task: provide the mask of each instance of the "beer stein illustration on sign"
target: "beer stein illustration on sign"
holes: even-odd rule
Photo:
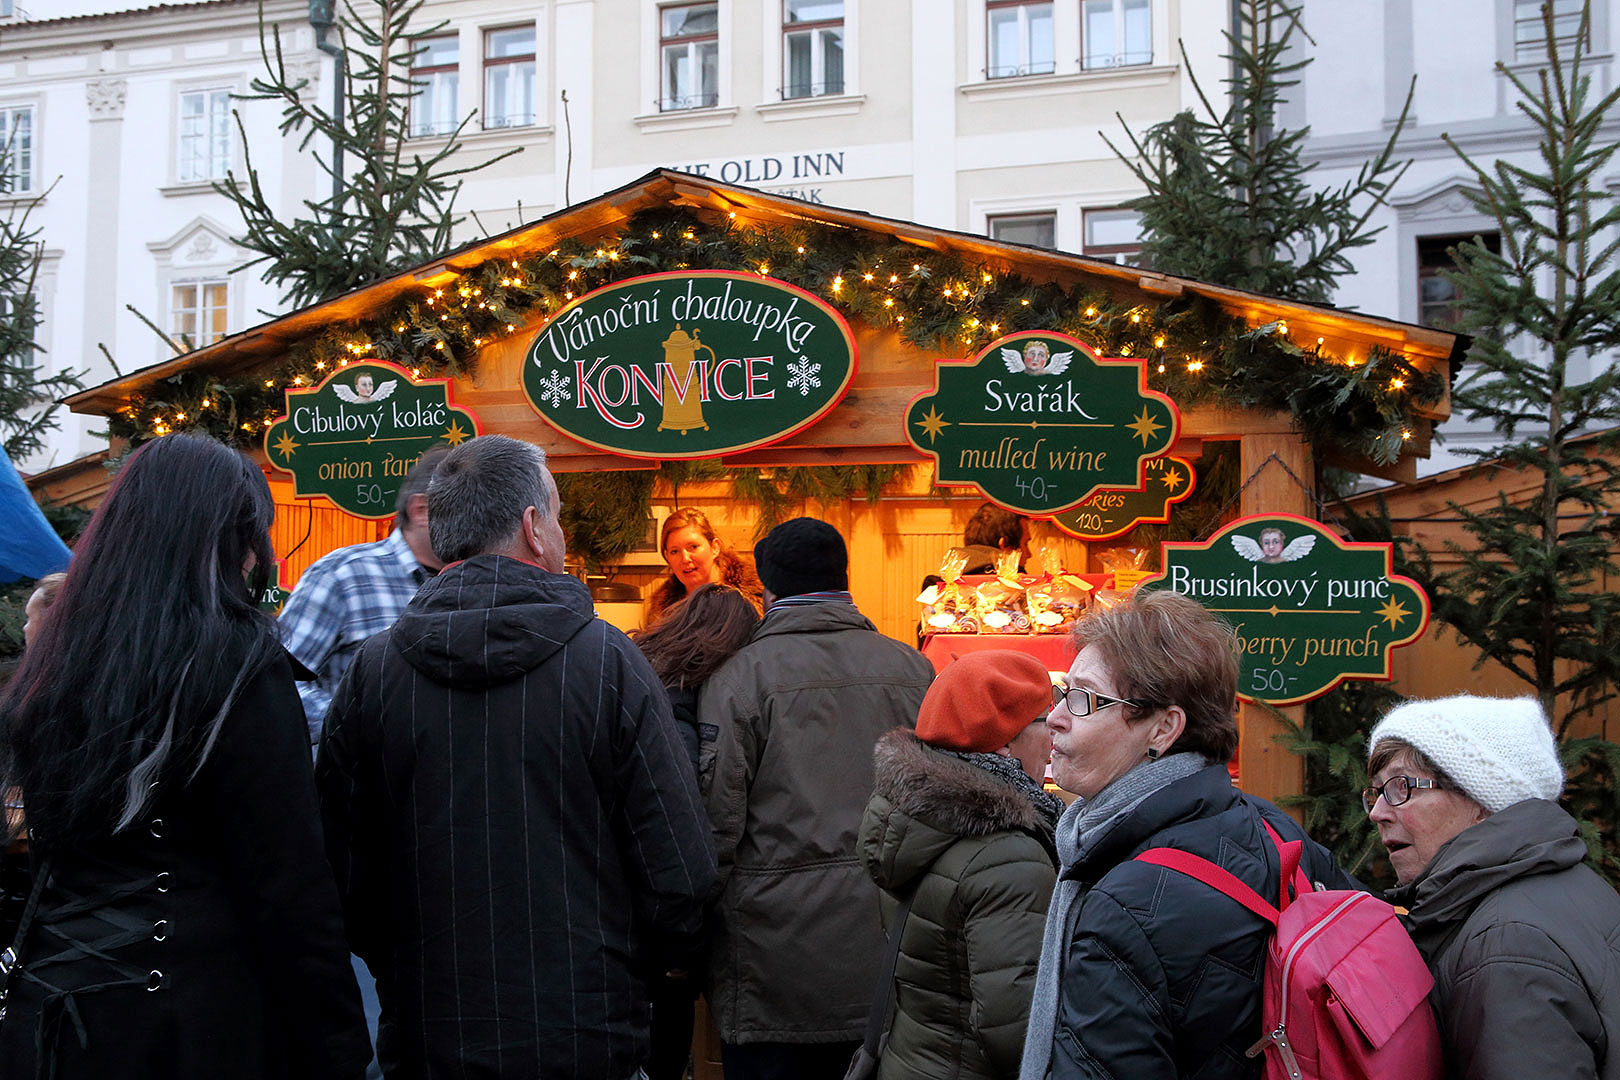
[[[708,362],[711,366],[717,358],[713,350],[699,341],[695,329],[690,336],[677,325],[662,345],[665,356],[661,378],[663,416],[658,430],[678,430],[683,436],[689,430],[697,428],[708,430],[702,411],[702,394],[705,378],[696,354],[701,350],[708,353]]]

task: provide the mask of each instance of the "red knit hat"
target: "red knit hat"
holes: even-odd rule
[[[920,740],[934,746],[964,752],[994,752],[1004,747],[1031,723],[1043,717],[1052,707],[1051,677],[1043,665],[1028,655],[1009,650],[993,650],[967,654],[949,664],[934,680],[921,705],[915,731]]]

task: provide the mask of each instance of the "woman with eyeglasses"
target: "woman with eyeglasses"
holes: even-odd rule
[[[1134,859],[1148,848],[1173,847],[1215,862],[1275,905],[1283,866],[1267,825],[1286,841],[1305,840],[1301,868],[1312,881],[1330,889],[1358,887],[1277,807],[1236,790],[1225,765],[1237,748],[1236,701],[1238,653],[1231,627],[1196,602],[1173,592],[1151,592],[1083,616],[1072,633],[1078,652],[1047,720],[1053,738],[1052,775],[1059,786],[1079,796],[1059,821],[1056,840],[1062,866],[1047,918],[1020,1077],[1024,1080],[1118,1077],[1194,1077],[1216,1080],[1259,1077],[1263,1060],[1245,1056],[1260,1034],[1261,981],[1271,926],[1207,885],[1174,871]]]
[[[1448,1076],[1460,1080],[1535,1077],[1620,1079],[1620,895],[1585,864],[1586,850],[1574,819],[1556,804],[1565,779],[1549,722],[1536,700],[1459,697],[1405,703],[1388,714],[1370,734],[1369,786],[1362,799],[1390,855],[1399,885],[1386,898],[1409,909],[1408,926],[1436,979],[1432,996],[1447,1054]]]

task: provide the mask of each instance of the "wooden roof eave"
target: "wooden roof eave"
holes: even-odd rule
[[[1294,341],[1322,338],[1324,349],[1352,359],[1376,344],[1401,353],[1420,369],[1440,372],[1447,396],[1422,414],[1435,422],[1449,417],[1449,377],[1468,339],[1444,331],[1303,303],[1287,301],[1082,256],[1009,243],[847,209],[817,205],[671,170],[656,170],[630,184],[532,223],[466,246],[433,261],[66,398],[72,411],[107,416],[163,379],[194,368],[207,368],[223,376],[237,375],[282,355],[292,344],[332,326],[372,315],[415,288],[435,287],[492,258],[520,256],[551,249],[565,239],[587,239],[606,234],[642,210],[682,206],[704,215],[738,215],[750,221],[782,224],[807,223],[877,232],[923,248],[978,260],[1030,278],[1067,284],[1088,281],[1124,297],[1140,295],[1145,303],[1188,294],[1204,297],[1250,323],[1286,321]]]

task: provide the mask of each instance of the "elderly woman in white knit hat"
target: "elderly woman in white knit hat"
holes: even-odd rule
[[[1389,853],[1399,883],[1388,899],[1409,909],[1408,926],[1435,975],[1434,998],[1452,1078],[1597,1078],[1620,1080],[1620,896],[1588,867],[1575,821],[1556,804],[1564,779],[1549,721],[1536,700],[1459,697],[1405,703],[1388,714],[1372,731],[1365,805]]]

